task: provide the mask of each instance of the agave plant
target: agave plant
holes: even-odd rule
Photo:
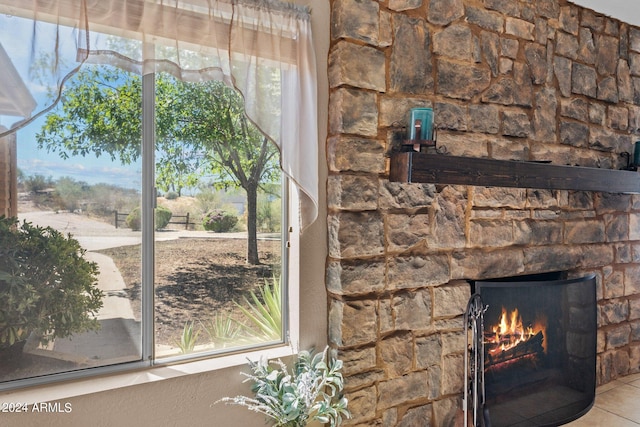
[[[273,277],[270,285],[267,281],[260,289],[260,297],[252,290],[250,294],[250,299],[244,298],[244,306],[236,302],[236,306],[246,315],[253,325],[254,329],[249,327],[251,334],[257,337],[263,337],[267,340],[278,340],[282,338],[282,312],[281,285],[279,277]]]
[[[347,408],[347,399],[342,395],[343,379],[341,372],[342,361],[335,359],[328,360],[328,347],[321,353],[314,354],[309,351],[300,351],[291,372],[280,359],[268,363],[264,358],[257,362],[249,362],[252,374],[242,373],[247,377],[244,382],[253,381],[251,389],[255,397],[238,396],[234,397],[225,397],[219,401],[244,406],[252,411],[264,414],[273,421],[275,427],[302,427],[315,420],[333,427],[340,426],[344,418],[349,418],[350,414]]]
[[[207,334],[212,342],[224,348],[229,344],[234,342],[238,342],[244,339],[245,325],[235,320],[228,315],[222,315],[218,313],[213,318],[206,322],[202,323],[202,328]]]
[[[183,354],[191,353],[194,349],[200,332],[195,330],[194,322],[190,322],[186,322],[181,336],[179,341],[176,341],[176,344],[180,349]]]

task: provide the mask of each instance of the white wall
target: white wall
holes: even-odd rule
[[[239,373],[247,369],[243,366],[202,374],[197,374],[65,399],[61,402],[71,404],[72,413],[0,414],[0,427],[86,427],[125,427],[129,426],[150,427],[182,426],[237,427],[265,426],[264,417],[251,413],[243,408],[213,403],[222,397],[250,393],[248,385],[240,383],[244,378]],[[318,220],[306,230],[301,239],[301,337],[300,348],[323,348],[327,338],[326,290],[324,281],[327,252],[326,233],[326,169],[325,148],[328,106],[327,57],[329,45],[329,2],[325,0],[291,0],[295,3],[311,6],[319,82],[318,92],[320,175],[320,208]],[[16,402],[12,395],[0,395],[0,402]]]

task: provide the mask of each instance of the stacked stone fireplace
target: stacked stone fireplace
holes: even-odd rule
[[[345,386],[353,417],[347,425],[380,426],[452,426],[461,404],[465,350],[463,315],[470,293],[470,281],[565,270],[570,278],[594,273],[597,280],[598,315],[596,377],[598,385],[640,370],[640,196],[600,192],[397,183],[389,181],[389,155],[396,149],[408,111],[414,107],[433,107],[439,142],[452,155],[619,169],[626,164],[621,152],[632,152],[640,131],[640,29],[559,0],[333,0],[329,59],[330,113],[327,152],[329,175],[327,186],[329,254],[326,277],[329,300],[329,341],[344,361]]]

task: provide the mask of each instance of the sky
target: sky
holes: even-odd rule
[[[44,125],[44,115],[17,133],[18,168],[27,176],[38,174],[55,179],[65,176],[90,184],[105,183],[130,188],[140,188],[141,179],[140,175],[141,167],[140,163],[125,166],[117,162],[113,162],[107,156],[97,157],[92,154],[82,157],[72,157],[65,160],[56,153],[51,153],[37,148],[36,135]],[[37,79],[30,77],[29,68],[31,53],[29,45],[33,28],[30,22],[20,18],[3,15],[0,19],[0,42],[23,79],[38,104],[37,111],[50,103],[46,84]],[[72,43],[60,45],[61,51],[68,56],[67,64],[75,66],[75,40],[78,35],[70,30],[62,30],[60,40],[71,40]],[[56,41],[56,35],[52,27],[45,24],[39,24],[38,31],[45,31],[45,41]],[[22,120],[22,117],[8,116],[0,116],[0,125],[9,128],[14,124]]]
[[[112,162],[108,156],[97,157],[91,153],[85,157],[80,156],[63,159],[56,153],[49,153],[45,150],[38,149],[35,136],[42,126],[43,119],[39,119],[27,127],[19,131],[17,136],[18,167],[25,176],[41,175],[55,179],[66,176],[78,181],[85,182],[89,184],[106,183],[126,188],[140,189],[141,183],[141,164],[122,165],[118,162]]]

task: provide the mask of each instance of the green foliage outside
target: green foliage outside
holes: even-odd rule
[[[223,210],[231,212],[237,212],[237,210],[234,206],[233,202],[236,201],[236,202],[244,200],[244,195],[242,190],[234,189],[217,189],[213,183],[208,183],[199,186],[195,197],[197,205],[197,208],[203,215],[211,211],[218,210]]]
[[[3,303],[0,307],[0,349],[6,348],[17,342],[25,340],[31,332],[38,332],[43,343],[86,331],[99,329],[99,324],[95,316],[102,305],[103,292],[97,288],[98,266],[84,259],[85,252],[76,240],[49,227],[37,227],[25,222],[18,226],[17,220],[0,216],[0,299]]]
[[[166,199],[169,200],[175,200],[179,198],[179,194],[177,192],[173,191],[168,191],[165,196]]]
[[[199,186],[199,191],[195,196],[197,203],[198,209],[203,215],[213,210],[220,209],[223,203],[223,192],[215,189],[211,186],[205,185]]]
[[[141,230],[142,216],[140,207],[137,207],[131,211],[127,216],[125,220],[125,223],[127,227],[135,231]]]
[[[19,183],[21,190],[31,193],[31,198],[36,205],[44,209],[74,211],[80,209],[84,212],[107,219],[111,221],[114,211],[130,211],[140,203],[140,193],[133,189],[128,189],[105,183],[101,183],[90,185],[85,182],[76,180],[70,177],[61,177],[55,180],[51,177],[47,178],[41,175],[36,174],[31,176],[23,176]]]
[[[155,228],[159,230],[160,229],[164,229],[169,223],[172,216],[172,212],[167,208],[162,206],[158,206],[154,211],[155,221]],[[137,231],[141,229],[141,211],[140,207],[137,207],[131,211],[125,220],[125,224],[130,228]]]
[[[24,177],[20,180],[19,184],[24,187],[25,191],[32,193],[37,193],[48,189],[54,187],[54,180],[50,177],[45,177],[39,174],[35,174],[35,175]]]
[[[63,177],[58,179],[55,185],[55,197],[56,209],[65,210],[71,212],[73,212],[81,208],[84,199],[86,201],[86,196],[89,192],[89,187],[87,184],[79,182],[69,177]]]
[[[258,197],[258,207],[257,216],[258,230],[262,232],[271,233],[280,232],[281,228],[282,208],[280,199],[276,199],[265,197]]]
[[[109,184],[100,183],[102,184],[95,184],[90,186],[89,200],[85,208],[87,212],[105,218],[109,218],[110,223],[114,211],[128,212],[135,208],[140,202],[140,193],[136,190],[119,187]]]
[[[203,226],[205,230],[210,231],[218,232],[218,233],[231,231],[235,227],[238,222],[238,217],[231,213],[224,211],[220,210],[216,210],[206,214],[203,218]]]
[[[57,209],[55,199],[52,192],[55,186],[55,183],[52,177],[46,177],[40,174],[36,174],[31,176],[24,176],[18,181],[19,191],[24,191],[30,194],[31,199],[36,206],[45,207],[51,209]]]
[[[172,216],[172,212],[166,207],[159,206],[154,210],[155,222],[155,229],[162,229],[166,228],[170,221]]]

